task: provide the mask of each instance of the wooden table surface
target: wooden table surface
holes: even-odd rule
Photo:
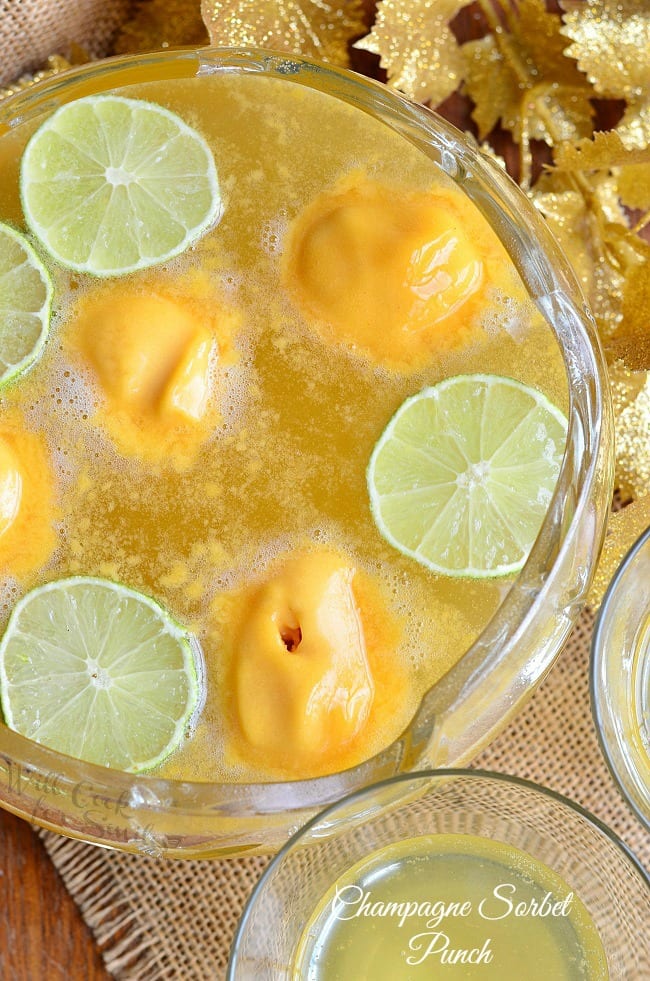
[[[5,981],[107,981],[111,977],[105,969],[93,938],[76,905],[66,890],[41,841],[31,825],[9,813],[0,810],[0,930],[0,980]]]

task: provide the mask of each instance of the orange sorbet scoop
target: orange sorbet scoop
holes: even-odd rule
[[[411,370],[422,368],[435,352],[459,346],[467,340],[468,328],[480,305],[486,278],[483,258],[485,233],[474,208],[459,195],[440,188],[430,191],[409,192],[386,186],[356,172],[315,198],[297,218],[290,234],[285,263],[285,284],[308,319],[314,318],[327,340],[343,343],[387,367]]]
[[[286,561],[276,574],[252,594],[235,647],[234,673],[236,712],[244,739],[268,767],[279,766],[305,775],[338,753],[364,728],[374,699],[374,683],[367,655],[362,620],[353,589],[355,570],[331,552],[298,553]]]
[[[213,346],[213,338],[201,324],[196,324],[190,312],[164,296],[134,293],[110,298],[92,306],[87,315],[89,328],[84,333],[84,347],[108,398],[117,405],[143,417],[150,416],[173,423],[173,414],[196,420],[202,417],[207,402],[209,357]]]
[[[42,437],[27,430],[19,414],[10,410],[4,414],[0,430],[0,567],[6,573],[22,580],[48,560],[56,545],[55,523],[60,516],[55,503],[55,482],[47,447]]]
[[[200,276],[183,282],[184,292],[173,292],[157,286],[124,286],[120,284],[87,293],[80,301],[69,325],[68,344],[81,354],[98,382],[105,402],[97,414],[98,420],[124,454],[156,462],[169,459],[179,467],[190,463],[194,453],[215,425],[215,411],[210,412],[211,373],[220,345],[218,341],[220,329],[231,330],[232,324]]]

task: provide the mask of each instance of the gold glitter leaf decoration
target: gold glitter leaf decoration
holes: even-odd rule
[[[582,174],[577,182],[573,174],[553,171],[544,175],[530,194],[534,204],[544,216],[570,261],[594,313],[601,337],[603,341],[616,331],[622,319],[623,292],[627,267],[639,261],[637,253],[629,247],[627,236],[631,237],[636,246],[637,238],[627,229],[625,211],[620,207],[616,179],[608,175],[593,175],[587,180]]]
[[[148,0],[136,4],[133,16],[122,28],[115,43],[115,53],[131,53],[155,50],[161,48],[195,45],[205,45],[208,40],[207,31],[202,20],[198,0]]]
[[[362,0],[265,0],[202,0],[201,7],[203,18],[213,45],[255,46],[290,52],[344,66],[349,64],[348,45],[366,30],[365,13]]]
[[[628,106],[618,129],[627,145],[645,146],[650,140],[650,4],[645,0],[561,0],[565,13],[562,33],[573,41],[566,52],[576,59],[579,67],[594,85],[596,94],[603,97],[626,99]]]
[[[515,140],[527,146],[531,139],[543,140],[551,145],[561,140],[575,139],[590,135],[592,131],[593,108],[590,101],[591,89],[573,60],[565,55],[566,39],[560,34],[561,22],[559,16],[546,10],[544,0],[521,0],[514,11],[504,7],[505,28],[492,16],[491,21],[492,33],[477,41],[469,42],[460,48],[466,59],[465,90],[475,103],[474,118],[479,128],[479,135],[484,137],[498,120],[512,133]]]
[[[567,42],[562,33],[562,22],[558,15],[547,10],[545,0],[521,0],[515,5],[517,16],[507,16],[507,25],[510,37],[519,50],[519,56],[525,63],[531,75],[540,81],[551,80],[565,87],[586,88],[586,80],[578,68],[576,62],[567,52]]]
[[[610,380],[615,422],[616,458],[616,485],[625,496],[637,497],[650,492],[650,371],[633,371],[618,362],[610,366]]]
[[[379,55],[381,66],[387,71],[389,87],[400,90],[410,98],[437,106],[459,87],[465,73],[465,62],[456,38],[449,25],[451,20],[472,0],[383,0],[378,4],[375,23],[368,35],[356,43],[355,47]]]
[[[623,558],[642,533],[650,526],[650,493],[634,501],[611,516],[609,520],[603,548],[588,598],[589,605],[593,608],[598,607],[612,578]]]
[[[623,118],[616,128],[627,146],[646,147],[650,142],[650,93],[646,99],[632,100],[628,103]]]
[[[645,210],[650,209],[650,162],[641,164],[627,166],[621,173],[618,180],[618,187],[621,200],[628,208]],[[646,151],[650,159],[650,150],[646,150]]]
[[[574,172],[580,172],[609,169],[631,164],[650,164],[650,148],[627,148],[617,131],[595,133],[592,139],[582,139],[574,143],[561,143],[557,148],[554,155],[554,164],[557,169]]]
[[[546,172],[531,196],[548,219],[578,274],[585,292],[592,305],[609,363],[619,362],[628,369],[650,370],[650,244],[643,239],[641,231],[650,218],[650,150],[626,147],[616,131],[596,134],[593,139],[563,144],[555,149],[555,165]],[[630,207],[642,211],[641,217],[631,214]]]
[[[610,360],[619,359],[631,370],[639,370],[650,371],[650,247],[646,247],[647,254],[644,261],[633,267],[627,274],[623,293],[622,318],[619,324],[607,342],[607,352]],[[650,419],[646,431],[647,440],[650,448]]]
[[[483,38],[463,44],[462,53],[464,59],[465,89],[475,103],[472,115],[478,127],[479,139],[484,139],[499,121],[518,139],[520,132],[520,109],[522,92],[518,75],[510,61],[504,58],[495,38],[491,33]]]
[[[600,96],[633,100],[641,95],[650,93],[650,5],[644,0],[562,0],[562,7],[565,12],[562,34],[573,41],[567,53],[576,59],[581,70],[585,72]]]

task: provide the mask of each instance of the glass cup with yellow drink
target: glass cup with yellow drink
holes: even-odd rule
[[[519,779],[482,771],[450,770],[403,775],[367,788],[331,807],[307,824],[270,863],[250,898],[232,945],[228,981],[297,979],[337,981],[353,977],[378,979],[465,978],[597,981],[645,976],[650,968],[650,945],[645,927],[650,913],[650,882],[645,871],[617,838],[594,817],[556,793]]]

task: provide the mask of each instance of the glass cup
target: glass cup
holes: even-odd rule
[[[439,923],[428,923],[443,884],[427,869],[426,894],[431,906],[405,915],[405,902],[414,905],[416,879],[411,879],[411,895],[404,881],[399,894],[402,908],[388,917],[379,904],[388,907],[389,895],[378,864],[367,878],[361,903],[348,884],[328,896],[333,885],[353,867],[381,849],[390,848],[390,861],[404,842],[423,835],[435,854],[437,842],[450,836],[475,836],[519,850],[561,877],[565,896],[582,902],[599,936],[607,967],[601,962],[597,973],[561,974],[565,977],[627,979],[647,977],[650,971],[650,879],[633,855],[599,820],[562,796],[525,780],[474,770],[446,770],[401,775],[353,794],[311,820],[273,859],[250,896],[233,941],[227,981],[273,981],[321,977],[313,960],[313,973],[296,964],[307,923],[308,941],[317,937],[319,926],[327,917],[309,922],[326,897],[331,909],[350,922],[361,909],[366,923],[375,915],[381,932],[393,931],[398,945],[391,950],[382,948],[387,977],[416,979],[456,974],[450,965],[440,966],[435,956],[418,963],[429,942],[430,931],[444,931],[452,940],[462,921],[451,913]],[[498,916],[517,918],[517,926],[507,942],[494,940],[490,976],[513,981],[516,977],[498,963],[508,957],[507,946],[523,945],[517,956],[537,958],[540,951],[523,949],[525,918],[534,915],[532,904],[525,914],[515,914],[517,894],[505,885],[503,869],[496,869],[485,880],[500,889],[496,895],[486,890],[483,910],[485,937],[489,937]],[[346,934],[357,977],[370,977],[353,933]],[[462,891],[463,871],[455,867],[455,899],[467,899]],[[468,965],[463,968],[462,977],[484,977],[486,963],[477,963],[474,974]],[[561,976],[546,964],[548,979]],[[480,899],[466,915],[477,916]],[[403,926],[397,926],[396,916],[403,916]],[[512,909],[504,900],[512,896]],[[404,967],[408,956],[413,967]]]
[[[572,271],[540,215],[505,173],[446,121],[374,81],[304,59],[254,50],[196,49],[114,58],[55,76],[0,103],[0,139],[22,121],[36,122],[42,115],[75,98],[140,82],[226,73],[232,76],[254,73],[279,80],[284,85],[309,87],[343,101],[370,115],[411,142],[466,193],[496,231],[517,268],[530,297],[555,332],[565,361],[570,400],[567,446],[558,482],[540,533],[522,572],[509,586],[503,603],[474,644],[426,695],[402,735],[373,758],[347,771],[315,779],[282,783],[233,784],[162,779],[154,775],[130,775],[70,759],[0,726],[0,804],[18,814],[63,834],[130,851],[178,857],[207,857],[275,850],[316,811],[356,789],[399,772],[430,766],[455,766],[470,760],[503,728],[551,668],[584,603],[603,536],[613,481],[612,413],[606,371],[595,328]]]
[[[610,583],[600,608],[592,639],[591,662],[591,692],[593,716],[604,756],[623,795],[642,823],[650,832],[650,528],[648,528],[627,553]]]

